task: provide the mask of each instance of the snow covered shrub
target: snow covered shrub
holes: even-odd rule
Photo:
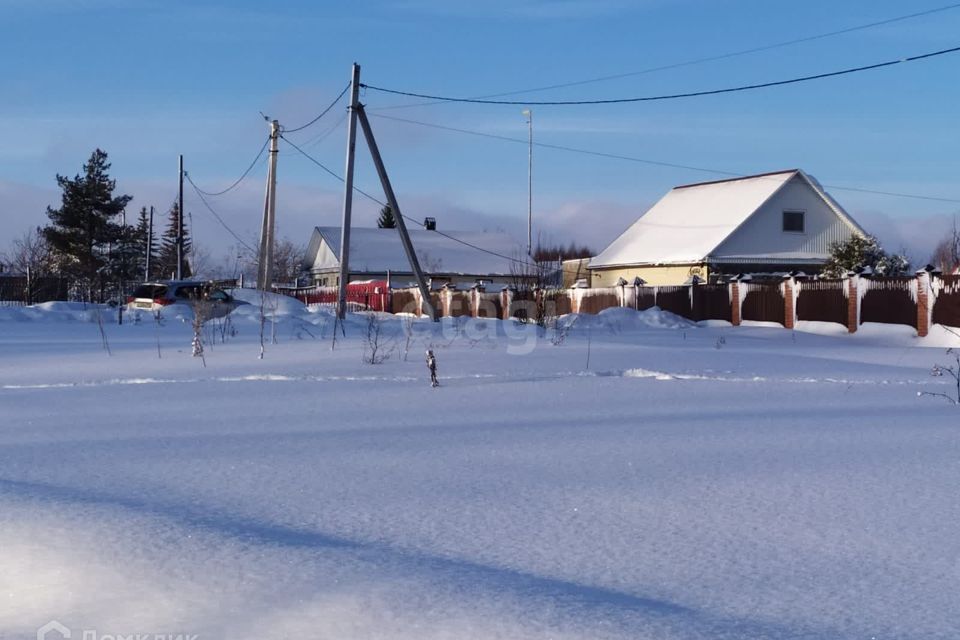
[[[926,391],[918,392],[917,396],[928,396],[941,397],[955,405],[960,405],[960,352],[951,348],[945,353],[953,358],[954,363],[946,366],[938,364],[935,364],[931,372],[931,376],[942,377],[945,373],[953,380],[954,388],[949,392],[930,392]]]
[[[393,346],[388,343],[381,318],[375,312],[369,312],[367,316],[366,332],[364,338],[363,353],[362,360],[368,364],[381,364],[387,360],[392,354],[393,350]]]

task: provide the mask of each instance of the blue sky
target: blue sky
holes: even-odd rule
[[[226,187],[248,166],[268,133],[261,111],[292,129],[317,115],[347,84],[352,61],[362,64],[362,80],[372,85],[456,96],[484,95],[631,72],[814,35],[950,4],[941,2],[779,2],[744,0],[537,0],[352,2],[186,2],[122,0],[0,0],[0,67],[5,88],[0,99],[0,196],[0,251],[30,226],[45,223],[45,206],[59,203],[54,174],[76,174],[96,146],[109,152],[119,189],[134,196],[131,212],[146,204],[165,210],[175,197],[178,153],[197,184],[210,192]],[[958,199],[957,54],[850,76],[738,94],[629,105],[533,108],[535,139],[540,142],[747,174],[800,166],[826,184]],[[405,214],[412,217],[435,216],[446,230],[501,228],[523,238],[527,200],[527,146],[373,118],[373,124]],[[960,8],[937,14],[754,54],[544,92],[521,94],[518,99],[599,99],[715,88],[794,77],[887,60],[960,45]],[[598,251],[672,186],[719,177],[713,174],[537,148],[534,163],[534,227],[547,241],[586,240]],[[960,205],[835,190],[830,192],[891,250],[903,245],[924,262]],[[341,185],[284,144],[279,159],[279,235],[305,242],[313,224],[339,224]],[[420,101],[368,91],[361,98],[371,113],[525,139],[526,125],[520,106],[438,105],[391,108]],[[265,168],[261,163],[239,189],[209,201],[236,232],[253,244],[261,216]],[[342,103],[314,127],[289,136],[323,163],[342,173],[345,136]],[[218,255],[234,243],[188,187],[185,194],[197,244]],[[364,148],[359,149],[358,186],[380,195]],[[358,198],[357,224],[373,225],[377,206]]]

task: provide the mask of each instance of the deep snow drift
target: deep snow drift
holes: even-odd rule
[[[94,309],[60,303],[0,312],[0,638],[35,638],[36,629],[54,618],[80,635],[198,634],[200,638],[692,638],[929,639],[958,637],[960,440],[960,409],[921,391],[952,393],[950,376],[931,376],[932,365],[953,362],[942,347],[956,338],[947,332],[919,341],[908,328],[868,326],[854,336],[755,327],[697,326],[668,314],[619,310],[564,319],[564,328],[543,330],[494,320],[430,322],[381,316],[379,324],[352,315],[332,351],[333,319],[288,301],[266,305],[264,359],[260,359],[260,302],[253,300],[228,320],[207,323],[204,361],[190,356],[189,309],[168,308],[160,323],[148,314],[117,327],[115,311],[102,311],[107,353]],[[388,360],[365,365],[367,331],[378,328]],[[423,354],[428,345],[436,351],[442,388],[430,389]]]

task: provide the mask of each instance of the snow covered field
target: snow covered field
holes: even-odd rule
[[[260,361],[257,306],[243,307],[230,320],[238,335],[206,347],[206,367],[190,354],[191,328],[171,310],[162,327],[151,319],[104,326],[112,355],[107,355],[91,311],[71,305],[0,310],[0,638],[34,638],[38,627],[56,618],[80,638],[84,630],[103,635],[192,634],[202,638],[395,638],[930,639],[960,637],[960,409],[917,391],[951,392],[951,378],[930,376],[932,365],[951,363],[943,347],[955,338],[942,332],[920,341],[909,328],[866,326],[856,335],[818,325],[795,332],[765,327],[695,326],[666,314],[617,310],[580,318],[559,347],[535,329],[488,320],[466,324],[415,322],[408,361],[402,320],[383,320],[395,351],[383,365],[363,364],[365,318],[355,315],[332,352],[330,317],[288,304],[277,310],[276,339]],[[432,343],[443,387],[430,389],[422,352]]]

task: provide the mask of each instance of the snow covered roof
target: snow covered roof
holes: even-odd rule
[[[416,228],[407,229],[422,269],[431,274],[496,275],[511,276],[512,257],[522,258],[525,252],[519,243],[506,234],[469,231],[432,231]],[[411,270],[397,229],[352,228],[350,238],[350,272],[383,273],[387,271],[408,274]],[[316,227],[306,255],[313,269],[323,269],[339,266],[341,227]],[[328,253],[326,261],[321,254],[321,239],[326,246]],[[469,247],[462,241],[479,248]]]
[[[822,188],[817,181],[798,169],[724,180],[676,186],[590,262],[590,268],[636,264],[680,264],[701,262],[761,207],[795,177],[799,177],[842,219],[856,229],[862,232],[859,226]]]

